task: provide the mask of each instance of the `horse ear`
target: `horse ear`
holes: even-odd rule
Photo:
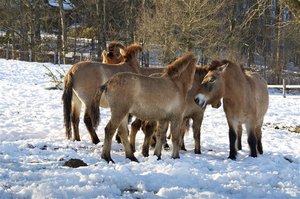
[[[229,63],[227,63],[223,65],[218,68],[218,69],[221,73],[225,72],[226,69],[229,65]]]
[[[107,51],[105,50],[102,51],[102,56],[107,56]]]
[[[124,56],[125,56],[125,52],[126,53],[124,49],[120,48],[119,50],[121,55]]]

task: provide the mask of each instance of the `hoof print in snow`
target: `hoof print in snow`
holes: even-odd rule
[[[36,147],[31,144],[27,144],[27,147],[30,149],[34,149]]]
[[[63,166],[71,167],[73,168],[77,168],[83,166],[87,166],[87,164],[81,160],[77,159],[71,159],[67,161],[66,161]]]

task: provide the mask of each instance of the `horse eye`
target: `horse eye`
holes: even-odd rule
[[[214,83],[216,79],[217,78],[212,78],[207,82],[210,83]]]

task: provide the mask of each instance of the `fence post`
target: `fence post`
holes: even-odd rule
[[[60,64],[60,58],[61,60],[60,55],[61,52],[59,50],[58,55],[58,62],[57,62],[59,66]]]
[[[7,47],[6,50],[6,58],[8,61],[9,57],[9,47]]]
[[[32,62],[32,50],[29,50],[29,62]]]
[[[55,51],[54,54],[53,58],[54,60],[53,59],[54,62],[52,63],[56,64],[57,62],[56,61],[57,51]]]
[[[286,98],[286,83],[284,78],[283,81],[283,97]]]

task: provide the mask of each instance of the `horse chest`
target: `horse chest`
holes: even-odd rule
[[[229,121],[234,121],[238,123],[246,123],[251,117],[251,107],[243,103],[238,103],[233,101],[225,100],[224,101],[224,109],[226,116]]]

